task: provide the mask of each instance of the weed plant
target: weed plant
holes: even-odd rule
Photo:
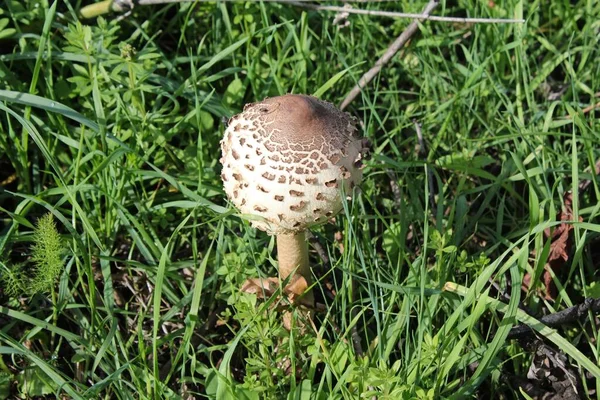
[[[9,297],[17,297],[23,295],[32,297],[37,294],[44,294],[55,293],[55,287],[63,270],[62,252],[64,253],[60,236],[57,230],[53,219],[52,214],[48,213],[40,218],[34,231],[33,238],[34,243],[31,249],[31,258],[30,256],[31,267],[26,269],[24,264],[18,264],[10,268],[5,268],[2,278],[2,283],[6,292]]]

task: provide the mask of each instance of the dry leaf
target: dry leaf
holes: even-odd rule
[[[296,274],[284,289],[284,292],[293,303],[297,299],[304,294],[308,287],[307,281],[303,276]]]
[[[261,299],[272,296],[277,290],[279,285],[279,281],[278,278],[269,278],[265,279],[259,278],[252,278],[247,280],[242,284],[241,291],[244,293],[254,294],[257,295],[257,298]]]
[[[564,205],[564,209],[560,214],[560,221],[564,221],[552,232],[548,229],[544,231],[546,238],[550,237],[551,241],[550,250],[543,278],[546,290],[546,299],[553,299],[556,295],[556,288],[552,280],[552,276],[548,269],[549,267],[556,275],[569,259],[569,250],[571,246],[572,238],[571,232],[573,229],[573,225],[565,222],[574,220],[572,205],[573,203],[573,193],[569,191],[563,196]],[[579,217],[579,223],[584,219]]]
[[[540,340],[534,353],[530,367],[526,378],[542,387],[550,389],[544,397],[533,397],[540,399],[554,399],[573,400],[582,398],[579,394],[583,392],[580,380],[576,372],[568,362],[567,357],[559,351],[544,344]]]
[[[279,279],[274,277],[264,279],[262,278],[254,278],[248,279],[242,284],[241,291],[245,293],[254,294],[260,299],[273,296],[279,287]],[[291,279],[288,284],[283,290],[283,292],[289,300],[290,302],[294,303],[301,299],[301,297],[306,291],[308,287],[306,279],[300,275],[296,274]],[[300,303],[304,303],[301,300]]]
[[[563,222],[553,230],[547,229],[544,232],[545,237],[551,239],[550,249],[542,279],[545,289],[545,300],[552,300],[557,296],[556,287],[553,282],[551,270],[556,275],[569,259],[569,250],[572,244],[571,232],[573,229],[573,224],[566,223],[574,220],[572,205],[573,199],[573,195],[570,191],[565,193],[563,198],[564,204],[564,208],[559,214],[559,220]],[[530,274],[526,274],[523,279],[522,283],[523,289],[528,290],[531,285],[531,278]],[[580,223],[583,219],[579,217]]]
[[[290,280],[288,284],[283,290],[283,292],[289,301],[293,303],[309,307],[313,307],[313,298],[310,292],[305,296],[304,295],[308,287],[308,284],[305,278],[296,273]],[[247,279],[241,287],[241,291],[245,293],[255,294],[257,298],[262,299],[274,295],[279,287],[279,278],[272,277],[264,279],[258,278]],[[283,312],[282,319],[282,325],[289,331],[292,327],[292,312],[288,310]],[[302,321],[297,320],[296,325],[302,330],[306,327]],[[307,318],[310,318],[310,310],[305,310]]]

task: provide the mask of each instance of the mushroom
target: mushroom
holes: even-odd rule
[[[276,236],[280,279],[285,281],[293,272],[304,278],[309,286],[311,281],[311,274],[308,262],[308,249],[305,233],[306,228],[325,222],[341,210],[343,197],[350,199],[354,188],[362,179],[361,162],[366,150],[366,139],[359,137],[355,118],[339,110],[331,104],[311,96],[289,94],[246,105],[243,112],[230,118],[221,143],[222,155],[222,177],[225,191],[231,201],[242,213],[252,215],[251,223],[254,227]],[[313,303],[312,293],[308,292],[303,295],[303,303]],[[291,282],[298,276],[291,276]]]

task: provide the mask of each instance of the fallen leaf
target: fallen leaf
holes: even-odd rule
[[[296,274],[290,281],[286,287],[284,288],[284,292],[292,302],[293,302],[305,293],[308,287],[308,284],[306,280],[303,276]]]
[[[552,275],[548,270],[549,267],[555,275],[562,268],[569,258],[569,250],[572,244],[572,237],[571,232],[574,228],[571,223],[566,223],[574,220],[573,211],[573,193],[569,191],[563,196],[564,208],[559,215],[559,218],[562,222],[552,233],[549,228],[544,231],[546,237],[551,239],[550,250],[543,278],[546,290],[546,299],[552,300],[556,295],[556,288],[552,280]],[[583,220],[580,216],[577,221],[581,222]]]
[[[261,278],[254,278],[248,279],[242,284],[241,291],[245,293],[254,294],[260,299],[272,296],[276,293],[279,287],[279,279],[275,277],[265,279]],[[304,295],[308,287],[308,284],[305,278],[298,274],[295,274],[290,280],[283,290],[283,292],[290,302],[294,303],[299,302],[305,306]]]
[[[310,308],[314,307],[314,300],[311,292],[307,292],[308,284],[305,278],[296,273],[290,280],[283,290],[284,294],[291,303],[297,304],[308,307],[308,309],[302,308],[302,312],[308,318],[310,318]],[[262,278],[254,278],[248,279],[242,284],[241,291],[245,293],[255,294],[260,300],[271,296],[276,293],[279,287],[279,279],[274,277],[264,279]],[[289,310],[284,310],[282,316],[282,324],[286,330],[290,331],[292,328],[292,312]],[[301,320],[296,320],[294,325],[298,326],[301,332],[305,329],[305,325]]]
[[[580,393],[584,392],[576,370],[570,365],[566,356],[558,350],[546,345],[541,341],[537,341],[531,345],[535,348],[530,367],[527,373],[527,378],[531,383],[535,382],[541,387],[549,389],[545,396],[533,398],[540,399],[550,399],[577,400],[581,398]]]
[[[542,277],[545,289],[544,299],[548,300],[553,300],[557,294],[557,290],[552,278],[552,272],[556,275],[569,259],[569,250],[572,245],[572,234],[573,226],[570,222],[574,221],[573,210],[573,193],[569,190],[563,197],[564,206],[563,210],[559,213],[558,218],[562,223],[553,230],[547,228],[544,232],[545,237],[551,240],[549,253]],[[529,273],[523,277],[522,285],[524,290],[528,290],[531,286],[531,277]],[[579,222],[584,220],[579,216]]]
[[[261,299],[272,296],[277,290],[279,285],[279,279],[274,277],[265,279],[261,278],[254,278],[248,279],[243,283],[241,288],[241,292],[251,294],[257,295],[257,298]]]

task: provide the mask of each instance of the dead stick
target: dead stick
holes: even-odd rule
[[[582,114],[585,114],[598,108],[600,108],[600,102],[597,103],[592,105],[591,105],[581,110]],[[573,118],[572,117],[571,115],[568,115],[564,118],[569,119]]]
[[[587,298],[583,303],[549,315],[539,318],[540,322],[550,327],[557,327],[567,323],[576,321],[587,315],[590,310],[593,313],[600,313],[600,299]],[[517,325],[510,330],[507,339],[517,338],[526,335],[531,334],[534,332],[528,325]]]
[[[374,76],[378,74],[384,65],[388,63],[393,56],[397,53],[416,32],[418,30],[419,20],[414,20],[409,25],[395,41],[391,44],[383,55],[370,70],[365,73],[340,105],[340,109],[344,109],[353,101],[363,88],[372,80]],[[421,14],[425,16],[429,15],[434,8],[439,4],[439,0],[430,0]]]
[[[421,20],[429,20],[433,21],[461,23],[465,24],[470,23],[504,24],[505,23],[524,23],[524,19],[510,19],[488,18],[477,18],[442,16],[429,16],[425,14],[406,13],[402,12],[358,9],[335,6],[313,4],[302,1],[294,0],[272,0],[284,4],[289,4],[300,7],[321,11],[330,11],[340,13],[356,14],[374,16],[393,18],[403,18]],[[140,2],[149,1],[174,1],[172,0],[139,0]]]

